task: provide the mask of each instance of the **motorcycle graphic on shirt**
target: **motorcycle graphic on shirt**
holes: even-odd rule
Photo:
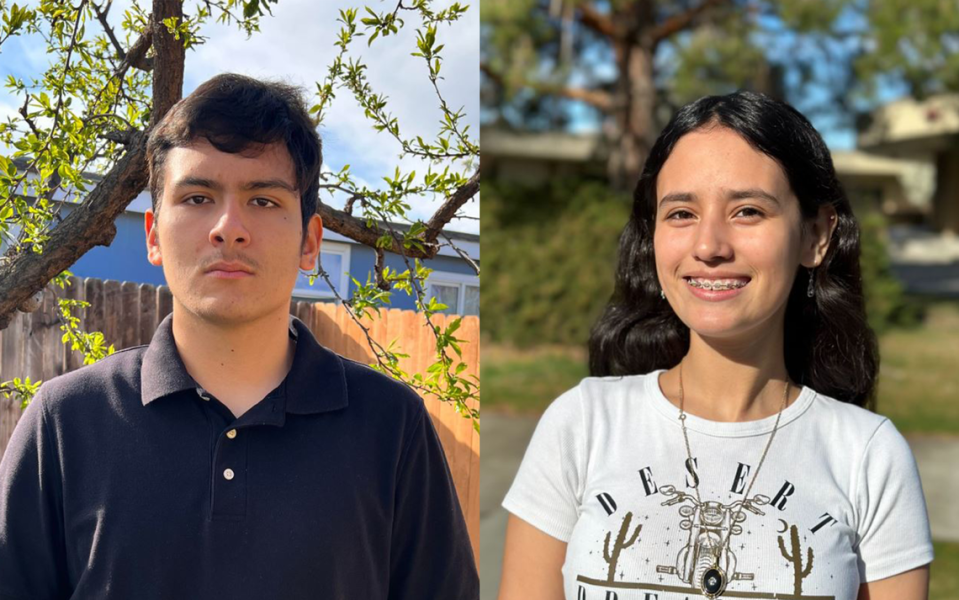
[[[661,506],[683,505],[679,508],[679,514],[685,519],[680,522],[680,528],[689,532],[686,545],[678,552],[675,565],[657,565],[656,571],[660,573],[678,575],[681,581],[688,584],[699,581],[707,570],[713,567],[714,557],[718,556],[718,566],[726,573],[730,580],[753,580],[755,574],[736,572],[736,555],[731,549],[731,537],[742,533],[741,523],[747,519],[746,510],[759,516],[766,514],[757,507],[769,504],[770,497],[759,494],[750,499],[740,500],[727,505],[714,501],[699,502],[695,496],[679,491],[671,484],[659,488],[660,493],[669,498]],[[723,543],[728,534],[730,538],[728,543]]]

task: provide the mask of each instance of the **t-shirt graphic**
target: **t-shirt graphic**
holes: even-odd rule
[[[724,598],[753,598],[855,600],[861,582],[885,578],[932,561],[932,548],[927,515],[915,462],[906,442],[886,418],[805,389],[783,413],[778,431],[747,498],[746,494],[776,418],[740,423],[712,422],[687,414],[692,459],[688,458],[678,419],[679,411],[660,392],[657,372],[644,376],[587,379],[554,402],[541,420],[504,506],[516,515],[567,544],[567,557],[562,571],[568,600],[679,600],[703,598],[703,589]]]

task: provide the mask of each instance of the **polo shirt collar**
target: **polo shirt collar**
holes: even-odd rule
[[[342,409],[348,405],[348,394],[344,366],[340,357],[319,344],[307,326],[302,321],[290,315],[290,335],[297,341],[292,367],[284,380],[277,389],[285,398],[286,412],[296,414],[312,414]],[[143,357],[141,371],[141,400],[145,406],[157,399],[183,391],[198,388],[198,384],[187,371],[174,342],[171,312],[159,325]]]

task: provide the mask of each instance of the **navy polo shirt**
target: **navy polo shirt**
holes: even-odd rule
[[[95,364],[47,381],[19,421],[0,465],[0,600],[89,599],[431,599],[478,599],[479,584],[467,531],[440,443],[421,399],[404,385],[321,347],[304,324],[292,317],[290,331],[297,344],[291,370],[279,386],[238,419],[188,375],[174,343],[170,315],[160,325],[150,345],[123,350]]]

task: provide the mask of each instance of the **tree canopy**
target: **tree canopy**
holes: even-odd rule
[[[591,121],[604,133],[611,148],[608,169],[612,181],[623,189],[635,182],[648,149],[665,120],[677,107],[703,95],[750,89],[788,100],[821,125],[849,130],[862,125],[877,104],[891,94],[911,94],[918,97],[959,90],[959,4],[934,0],[615,0],[483,0],[482,13],[483,112],[485,122],[523,129],[567,127],[572,121]]]

